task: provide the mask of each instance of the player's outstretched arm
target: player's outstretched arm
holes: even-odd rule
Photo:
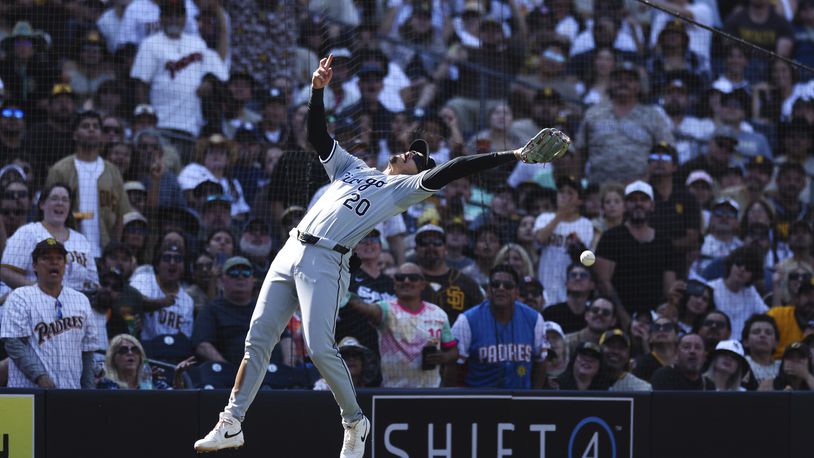
[[[311,97],[309,103],[307,122],[308,130],[308,140],[316,150],[321,159],[325,160],[329,157],[333,148],[334,140],[328,135],[323,97],[324,89],[328,84],[332,78],[332,70],[333,54],[321,60],[319,66],[314,72],[312,76],[312,80]]]
[[[563,133],[555,129],[543,129],[522,148],[514,150],[459,157],[429,171],[422,179],[422,185],[427,189],[438,190],[447,184],[459,178],[470,175],[508,163],[521,160],[527,163],[541,163],[550,162],[559,158],[564,154],[570,144],[570,139]]]

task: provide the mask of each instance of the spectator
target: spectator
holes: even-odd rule
[[[714,15],[710,5],[702,1],[677,0],[658,1],[657,5],[665,7],[671,11],[678,12],[683,17],[692,19],[706,26],[713,26]],[[689,49],[701,58],[701,64],[708,68],[711,58],[712,33],[700,27],[687,27],[686,33]],[[661,32],[671,24],[673,19],[671,15],[658,11],[654,15],[651,25],[650,34],[650,44],[651,48],[658,44]]]
[[[545,307],[544,290],[539,281],[534,276],[524,276],[521,281],[519,287],[521,303],[522,302],[538,312],[542,313]]]
[[[87,389],[93,388],[93,352],[100,348],[95,322],[87,297],[71,288],[63,286],[67,251],[61,243],[51,237],[37,243],[32,252],[33,268],[38,280],[36,285],[17,287],[8,297],[4,305],[4,312],[0,318],[0,336],[10,357],[8,383],[8,388]],[[64,332],[47,331],[58,327]]]
[[[567,100],[577,100],[579,96],[578,85],[574,83],[573,79],[564,74],[568,63],[568,48],[564,44],[551,42],[544,46],[539,55],[531,57],[536,64],[536,73],[528,75],[522,75],[518,77],[518,82],[524,83],[515,88],[513,97],[518,97],[526,101],[535,101],[529,107],[535,119],[534,113],[541,113],[543,109],[537,109],[536,105],[547,105],[539,103],[543,101],[535,98],[541,95],[541,91],[533,91],[525,84],[529,84],[533,87],[540,87],[548,89],[549,93],[546,97],[550,97],[553,107],[561,107],[561,97]],[[551,125],[549,123],[541,124],[537,123],[538,127]],[[568,8],[564,1],[554,3],[563,5]],[[529,133],[534,136],[534,131]]]
[[[708,355],[709,367],[703,376],[708,382],[710,389],[717,391],[747,391],[741,386],[744,378],[749,373],[749,365],[744,356],[743,347],[739,341],[735,340],[724,340],[717,344],[714,351]]]
[[[428,285],[422,294],[422,299],[440,306],[447,314],[451,322],[455,322],[459,314],[473,307],[483,301],[483,295],[477,283],[459,271],[448,267],[445,262],[446,254],[445,232],[441,227],[428,224],[417,229],[415,236],[415,252],[416,262],[421,268]]]
[[[371,63],[362,66],[358,71],[360,98],[357,102],[337,113],[337,118],[350,118],[359,123],[362,116],[368,116],[371,120],[373,132],[373,142],[377,144],[380,140],[385,138],[384,134],[390,127],[394,113],[381,103],[379,96],[383,89],[383,81],[387,74],[387,69],[379,64]]]
[[[484,67],[498,74],[513,75],[522,64],[526,51],[527,26],[519,11],[514,11],[511,18],[515,27],[510,39],[504,37],[502,25],[497,21],[487,17],[480,21],[478,32],[479,46],[453,45],[447,55],[453,66],[469,62],[479,67]],[[457,94],[446,104],[457,113],[462,132],[467,135],[477,131],[485,121],[480,113],[484,108],[484,98],[486,104],[484,109],[488,110],[507,99],[509,87],[508,80],[496,75],[483,73],[466,68],[460,75],[457,84]],[[517,8],[517,3],[510,3],[513,9]],[[481,93],[482,88],[486,88],[486,94]],[[453,79],[450,72],[448,78]]]
[[[814,322],[814,281],[809,277],[808,281],[802,281],[798,290],[798,299],[796,304],[774,307],[765,313],[774,319],[779,330],[777,347],[774,352],[774,358],[779,358],[782,354],[782,349],[784,349],[793,342],[801,341],[807,328],[811,326],[813,320]]]
[[[140,80],[137,97],[140,103],[150,103],[156,110],[159,128],[171,131],[186,137],[197,138],[203,122],[200,98],[210,92],[212,83],[206,80],[207,74],[225,82],[228,78],[228,70],[218,54],[209,49],[200,36],[183,32],[187,17],[195,17],[195,11],[189,11],[180,0],[169,0],[161,5],[161,31],[145,39],[140,45],[131,72],[131,77]],[[152,3],[147,0],[137,0],[127,8],[122,34],[127,33],[128,12],[136,9],[137,3]],[[141,40],[134,39],[127,41],[137,42]],[[192,4],[191,0],[185,2]]]
[[[118,37],[123,21],[125,11],[131,0],[119,0],[112,3],[99,17],[96,22],[96,26],[104,37],[107,47],[107,52],[112,54],[116,51],[118,44]]]
[[[709,209],[713,195],[712,191],[713,181],[712,177],[705,170],[697,170],[691,172],[687,177],[685,183],[688,191],[695,199],[701,209],[701,232],[706,233],[708,229],[711,216],[711,212]]]
[[[467,143],[467,150],[481,153],[496,150],[509,150],[521,147],[525,144],[526,140],[515,133],[511,128],[514,119],[512,110],[506,103],[501,103],[492,107],[488,112],[488,126],[471,137]]]
[[[31,257],[31,252],[35,244],[47,239],[54,239],[63,244],[67,254],[63,276],[66,286],[79,291],[88,291],[95,288],[99,281],[95,257],[90,243],[82,234],[70,228],[73,218],[70,211],[72,192],[66,184],[55,183],[43,189],[38,206],[42,214],[40,221],[27,224],[16,230],[7,241],[0,265],[0,279],[12,289],[37,283],[36,272]]]
[[[749,0],[748,6],[733,12],[726,20],[723,28],[725,32],[729,33],[739,38],[747,40],[756,45],[785,57],[791,56],[793,45],[793,29],[787,20],[776,13],[769,2],[761,0]],[[750,67],[754,76],[766,73],[769,61],[761,56],[752,56]]]
[[[661,141],[673,144],[674,140],[663,111],[653,106],[643,104],[639,101],[642,91],[639,69],[628,61],[617,65],[611,75],[611,104],[598,104],[588,109],[576,135],[574,146],[581,160],[587,160],[590,172],[588,177],[592,183],[600,183],[611,180],[626,182],[642,178],[646,175],[647,154],[654,145]]]
[[[342,339],[338,344],[338,348],[341,356],[344,360],[355,388],[363,388],[372,386],[380,371],[377,357],[371,350],[363,346],[353,337],[348,336]],[[320,391],[328,391],[330,388],[325,380],[321,378],[315,384],[313,389]]]
[[[132,252],[141,257],[146,247],[149,234],[148,220],[140,213],[136,211],[132,211],[125,214],[123,218],[123,229],[122,242],[129,247]]]
[[[657,370],[653,375],[651,382],[653,390],[701,390],[714,389],[712,383],[701,374],[705,359],[705,342],[698,334],[690,333],[679,338],[676,363],[671,366],[665,366]]]
[[[227,83],[227,88],[228,94],[224,103],[223,121],[221,130],[227,138],[234,139],[235,132],[241,127],[252,128],[258,124],[262,118],[261,114],[248,107],[253,98],[257,88],[257,84],[250,74],[243,72],[232,72]]]
[[[744,244],[738,236],[738,213],[740,209],[737,203],[731,199],[721,198],[716,201],[712,207],[709,227],[709,231],[704,237],[700,252],[700,257],[691,268],[692,273],[699,275],[716,259],[725,257]]]
[[[652,389],[649,383],[639,378],[630,372],[630,352],[631,342],[627,335],[619,329],[613,329],[603,333],[599,341],[602,354],[602,360],[607,371],[607,376],[612,384],[608,391],[649,391]]]
[[[537,245],[533,230],[536,217],[530,214],[528,214],[521,217],[517,229],[515,236],[515,242],[522,247],[529,256],[532,264],[532,270],[535,274],[538,270],[539,258],[539,249]],[[541,212],[536,212],[533,214],[538,214]],[[529,200],[533,199],[530,195]]]
[[[764,380],[773,378],[777,376],[781,361],[773,359],[772,355],[776,351],[779,335],[779,331],[774,319],[767,315],[753,315],[746,321],[741,340],[748,352],[746,359],[757,384],[759,384]]]
[[[579,331],[586,327],[585,314],[586,309],[591,302],[594,296],[596,284],[593,272],[581,264],[573,263],[566,268],[566,284],[567,296],[565,301],[549,305],[544,309],[543,314],[546,320],[557,322],[565,333],[571,333]]]
[[[809,273],[814,272],[814,257],[811,253],[812,244],[814,243],[814,231],[807,221],[795,221],[790,226],[788,238],[788,245],[792,252],[792,256],[782,260],[773,267],[783,280],[785,272],[790,272],[796,269]],[[778,295],[779,303],[774,305],[783,305],[779,302],[789,303],[790,297],[789,291],[780,289],[783,285],[782,283],[774,287],[783,291],[783,295]]]
[[[21,227],[25,224],[31,205],[20,204],[20,200],[24,201],[28,199],[17,199],[11,197],[16,193],[23,192],[27,186],[21,182],[14,182],[6,186],[0,197],[0,221],[2,221],[2,225],[0,225],[0,234],[3,234],[0,238],[0,248],[5,248],[7,241],[7,237],[11,236]]]
[[[243,231],[239,241],[240,252],[248,259],[252,262],[255,272],[267,272],[273,258],[272,253],[272,248],[273,242],[271,236],[271,229],[263,220],[256,218],[252,218],[247,224]]]
[[[591,64],[591,68],[586,81],[586,89],[585,93],[580,99],[583,104],[589,107],[593,105],[604,104],[609,103],[609,90],[612,80],[611,75],[617,63],[617,57],[612,48],[604,47],[596,50],[595,56]]]
[[[776,176],[777,190],[775,194],[768,196],[774,210],[775,220],[775,226],[778,238],[783,241],[787,240],[791,223],[798,220],[805,220],[810,218],[811,209],[809,205],[801,201],[799,197],[805,185],[806,174],[802,165],[792,162],[786,162],[780,165]]]
[[[667,82],[662,94],[662,105],[670,120],[671,128],[676,141],[675,147],[678,154],[678,164],[683,164],[702,155],[702,147],[713,134],[715,127],[714,121],[707,117],[698,117],[693,115],[692,102],[695,98],[690,94],[697,91],[698,87],[692,87],[691,83],[698,83],[687,78],[679,76]]]
[[[144,311],[156,310],[168,304],[161,301],[145,300],[139,291],[129,285],[129,279],[134,270],[134,258],[132,253],[126,245],[113,241],[105,248],[101,261],[100,290],[105,298],[102,302],[106,302],[108,306],[105,311],[107,318],[107,336],[114,336],[124,334],[136,335],[140,333],[142,324],[142,318]]]
[[[74,152],[74,134],[73,123],[77,105],[77,97],[70,85],[61,83],[53,86],[50,92],[47,107],[47,121],[33,124],[27,130],[23,147],[33,160],[33,168],[37,177],[45,177],[49,169],[53,164]]]
[[[704,340],[706,348],[714,348],[721,341],[729,339],[732,334],[732,325],[729,316],[721,311],[711,310],[704,317],[700,322],[699,326],[692,331],[697,332]]]
[[[592,220],[594,228],[594,239],[592,245],[594,249],[599,240],[599,236],[606,231],[620,225],[624,222],[624,213],[625,209],[624,200],[624,186],[615,182],[609,182],[602,185],[600,193],[601,216]]]
[[[688,28],[682,20],[676,18],[667,22],[657,35],[658,46],[653,50],[648,63],[648,69],[651,76],[651,83],[655,93],[660,93],[672,76],[683,76],[691,80],[694,86],[699,87],[707,82],[709,78],[709,64],[705,57],[695,52],[690,46],[690,38]]]
[[[637,181],[625,187],[625,206],[627,218],[625,224],[609,230],[603,234],[597,247],[597,262],[596,268],[600,292],[610,295],[616,303],[620,324],[625,326],[629,321],[629,315],[634,312],[642,313],[650,311],[658,303],[675,280],[675,273],[668,255],[671,251],[670,241],[650,226],[649,220],[654,209],[652,186],[641,181]]]
[[[124,12],[116,40],[116,46],[120,47],[130,43],[139,45],[149,37],[159,33],[164,26],[161,15],[167,9],[172,9],[184,11],[183,18],[173,25],[178,31],[182,31],[189,35],[198,36],[198,30],[196,18],[199,10],[193,0],[167,0],[159,3],[152,0],[132,0]]]
[[[792,58],[796,61],[808,65],[814,64],[814,40],[806,33],[810,28],[814,27],[814,3],[809,0],[803,0],[798,2],[797,9],[793,24],[794,30],[794,42]],[[791,20],[787,16],[786,20]],[[810,79],[810,75],[805,79]]]
[[[545,336],[544,321],[541,315],[529,307],[517,301],[518,293],[517,287],[519,278],[510,266],[498,266],[491,270],[488,288],[489,299],[459,315],[451,331],[458,343],[459,365],[448,365],[447,381],[457,380],[460,367],[466,361],[468,366],[464,381],[465,387],[484,387],[518,389],[541,388],[545,378],[543,364],[548,346]]]
[[[192,336],[196,356],[204,361],[227,362],[238,366],[244,355],[244,343],[254,308],[254,272],[251,262],[244,257],[236,256],[228,259],[223,266],[222,273],[218,279],[222,289],[223,295],[202,307],[195,320]]]
[[[126,181],[123,187],[134,211],[137,211],[143,215],[148,212],[147,205],[147,190],[143,183],[139,181]]]
[[[462,217],[456,217],[444,227],[446,235],[446,245],[447,249],[446,262],[447,266],[459,270],[463,270],[469,268],[475,264],[475,261],[463,252],[469,248],[469,231]]]
[[[651,323],[646,334],[649,352],[636,358],[632,373],[644,381],[651,381],[653,375],[659,368],[673,365],[676,360],[676,349],[679,338],[678,328],[672,320],[664,317],[659,317]]]
[[[59,76],[59,72],[50,56],[47,35],[41,31],[35,31],[28,21],[18,21],[10,33],[0,43],[4,56],[4,61],[0,71],[0,80],[4,82],[4,93],[7,98],[18,100],[25,105],[25,110],[33,114]]]
[[[503,231],[497,232],[500,239],[500,243],[507,243],[513,239],[512,235],[516,232],[520,217],[518,216],[517,199],[517,194],[515,190],[509,186],[501,183],[494,188],[492,194],[492,198],[487,210],[479,214],[469,225],[469,229],[475,232],[476,237],[482,227],[490,225],[505,228],[505,232]]]
[[[566,370],[571,358],[562,328],[556,322],[550,321],[545,321],[544,325],[546,338],[550,345],[545,362],[546,383],[544,385],[543,389],[559,389],[558,379]]]
[[[263,178],[264,173],[260,163],[266,159],[261,157],[261,154],[265,152],[265,146],[268,144],[262,136],[260,131],[251,126],[242,126],[235,133],[233,139],[235,143],[237,152],[237,160],[233,168],[233,175],[240,182],[245,194],[246,202],[254,202],[259,183]]]
[[[183,334],[190,338],[193,328],[193,302],[180,281],[185,272],[184,251],[179,245],[172,243],[163,243],[157,247],[153,261],[155,272],[146,272],[132,276],[129,283],[148,299],[158,300],[165,298],[169,305],[158,310],[145,313],[141,335],[141,340],[146,341],[164,334]]]
[[[191,206],[192,195],[191,191],[203,181],[212,181],[220,184],[223,190],[223,194],[229,197],[231,205],[231,216],[237,218],[251,211],[244,197],[243,190],[238,180],[232,177],[231,168],[236,159],[234,145],[231,141],[219,134],[214,134],[206,138],[199,140],[196,145],[196,156],[195,161],[185,166],[178,177],[178,183]]]
[[[156,129],[149,128],[139,131],[134,137],[134,148],[138,154],[132,168],[134,178],[142,183],[147,191],[147,199],[145,207],[152,210],[161,207],[173,206],[182,208],[187,205],[179,181],[179,177],[169,167],[164,159],[165,152],[162,146],[162,141],[160,133]]]
[[[67,60],[63,63],[61,73],[67,77],[68,82],[79,97],[81,102],[88,100],[96,93],[102,83],[114,79],[112,68],[105,62],[106,48],[103,36],[97,29],[90,29],[82,35],[77,45],[76,60]]]
[[[187,293],[193,298],[195,314],[199,312],[203,305],[216,298],[217,283],[213,273],[214,261],[214,257],[207,252],[203,252],[198,255],[193,264],[192,279],[187,289]]]
[[[772,294],[772,307],[779,307],[785,304],[795,304],[799,303],[800,295],[799,291],[802,284],[810,282],[814,272],[802,266],[793,266],[789,269],[784,269],[776,274],[779,278],[779,281],[774,281],[775,290]]]
[[[113,338],[106,352],[104,370],[105,377],[97,384],[96,388],[105,389],[179,389],[184,388],[184,381],[183,376],[186,371],[194,362],[194,356],[181,362],[175,367],[172,386],[167,381],[159,371],[164,371],[157,367],[151,368],[153,373],[151,377],[147,378],[143,375],[143,368],[146,363],[146,354],[139,340],[129,334],[119,334]]]
[[[76,153],[63,158],[54,164],[49,171],[46,186],[56,183],[66,183],[71,186],[72,208],[81,232],[89,240],[93,257],[100,257],[102,248],[111,240],[120,239],[122,227],[122,216],[130,210],[130,204],[123,188],[123,180],[115,166],[99,157],[102,145],[101,118],[96,112],[88,111],[76,115],[73,128]]]
[[[736,89],[721,96],[721,105],[717,120],[720,124],[729,126],[738,131],[738,141],[737,152],[740,158],[747,159],[758,156],[772,157],[772,151],[767,139],[762,133],[756,132],[752,126],[747,122],[747,114],[751,114],[749,94],[745,89]]]
[[[458,356],[458,351],[455,340],[452,336],[446,313],[437,306],[421,299],[421,292],[426,286],[426,282],[419,266],[411,263],[406,263],[401,265],[394,276],[396,299],[382,300],[371,304],[353,297],[348,304],[365,317],[377,328],[381,356],[382,388],[437,388],[442,384],[438,366],[454,364]]]
[[[738,131],[725,125],[718,125],[713,133],[707,144],[707,153],[699,156],[683,164],[679,174],[680,177],[687,177],[691,172],[700,170],[705,172],[711,176],[715,181],[719,181],[731,165],[732,156],[738,144]]]
[[[381,234],[377,229],[373,229],[367,236],[360,241],[354,249],[354,253],[359,259],[361,263],[360,268],[352,273],[350,285],[348,291],[358,297],[359,301],[368,304],[374,304],[384,301],[391,301],[397,296],[393,280],[390,276],[384,275],[379,266],[379,260],[381,256]],[[376,354],[380,354],[380,335],[377,331],[378,323],[369,321],[370,315],[363,314],[364,310],[353,307],[344,307],[339,312],[335,330],[337,341],[346,336],[353,336],[363,345]],[[427,285],[422,282],[422,287]]]
[[[683,333],[688,333],[700,326],[700,322],[707,313],[715,309],[714,296],[713,289],[708,285],[698,280],[689,280],[685,283],[680,281],[675,283],[674,287],[684,284],[684,290],[677,305],[677,323],[679,327],[679,331]]]
[[[131,168],[131,162],[133,159],[133,146],[129,143],[121,143],[115,141],[105,144],[102,154],[102,158],[115,166],[125,182],[125,191],[127,192],[127,185],[132,177]],[[131,199],[131,206],[136,206]],[[147,202],[143,201],[141,207]]]
[[[582,342],[578,347],[573,350],[574,357],[571,360],[568,367],[559,378],[558,383],[559,389],[566,390],[576,390],[583,391],[587,390],[596,391],[607,391],[612,383],[602,357],[602,352],[598,344],[593,342]]]
[[[763,271],[761,258],[755,250],[749,247],[743,247],[735,250],[727,256],[725,264],[725,277],[709,282],[714,294],[714,299],[717,309],[725,313],[731,319],[731,334],[737,336],[741,335],[744,323],[748,317],[755,313],[765,313],[768,309],[753,284],[761,278]]]
[[[585,342],[590,342],[598,344],[599,339],[604,332],[616,326],[617,322],[617,318],[615,314],[615,308],[610,300],[604,297],[598,297],[592,301],[587,305],[584,315],[586,326],[578,331],[566,334],[566,341],[569,347],[569,353],[574,354],[578,346]]]
[[[222,228],[211,230],[207,235],[206,243],[202,249],[215,259],[215,264],[216,274],[220,274],[220,270],[228,258],[230,258],[234,255],[236,243],[232,234],[228,229]]]
[[[557,180],[557,213],[548,212],[540,214],[535,221],[534,228],[536,240],[543,246],[540,257],[538,276],[545,289],[547,303],[553,304],[564,302],[567,296],[566,285],[566,268],[572,263],[574,258],[588,246],[592,246],[593,228],[590,220],[580,215],[580,208],[583,202],[583,189],[573,177],[562,177]]]
[[[729,188],[722,190],[722,195],[733,199],[738,203],[739,207],[745,208],[750,204],[758,200],[763,200],[765,191],[771,180],[774,168],[774,164],[771,159],[760,155],[749,158],[745,168],[745,173],[743,178],[744,184],[733,188]]]
[[[5,100],[0,107],[0,155],[4,158],[9,158],[15,155],[24,154],[23,141],[26,131],[26,114],[24,110],[23,104],[9,100]]]
[[[500,247],[500,230],[498,226],[490,225],[483,225],[474,231],[474,252],[475,264],[461,271],[465,275],[473,280],[482,287],[488,282],[490,270],[494,265],[497,253]]]
[[[263,108],[262,117],[258,124],[258,127],[265,140],[272,144],[277,144],[284,145],[290,141],[291,131],[288,120],[287,106],[287,102],[285,94],[280,88],[272,87],[263,99]]]
[[[648,167],[650,182],[654,192],[655,209],[651,218],[652,225],[656,232],[664,235],[671,241],[671,245],[677,264],[676,268],[678,272],[684,272],[686,268],[684,260],[689,252],[697,249],[697,241],[700,235],[700,209],[695,198],[686,191],[684,187],[675,186],[674,176],[678,166],[678,158],[676,149],[668,143],[660,142],[651,150],[648,159]]]
[[[784,352],[777,376],[773,378],[763,380],[760,385],[759,390],[764,391],[774,390],[777,391],[811,391],[814,387],[814,367],[809,346],[801,342],[795,342],[786,347]]]

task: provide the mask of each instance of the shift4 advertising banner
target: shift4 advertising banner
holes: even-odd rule
[[[457,458],[495,458],[512,457],[535,458],[631,458],[633,454],[633,414],[634,400],[630,398],[551,397],[530,397],[505,395],[436,395],[426,396],[374,395],[373,400],[372,458],[402,458],[432,457]]]
[[[35,397],[31,395],[0,395],[0,458],[30,458],[34,456],[34,415]]]

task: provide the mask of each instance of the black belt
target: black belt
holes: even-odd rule
[[[304,232],[297,231],[297,239],[301,242],[306,244],[317,245],[321,238]],[[337,244],[330,249],[343,255],[347,254],[350,250],[350,249],[341,245]]]

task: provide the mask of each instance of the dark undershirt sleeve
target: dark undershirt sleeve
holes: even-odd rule
[[[30,347],[27,336],[19,338],[8,338],[4,340],[6,350],[10,357],[21,372],[30,380],[35,384],[37,378],[42,375],[47,375],[47,371],[33,348]]]
[[[333,148],[334,143],[334,139],[330,137],[327,130],[326,119],[323,96],[324,89],[312,89],[309,103],[307,120],[308,132],[308,140],[315,149],[323,161],[328,159]]]
[[[422,179],[421,185],[425,188],[431,190],[439,190],[447,184],[457,179],[467,176],[511,162],[517,161],[513,151],[507,151],[503,152],[495,152],[484,154],[458,157],[440,166],[434,168],[427,172]]]

